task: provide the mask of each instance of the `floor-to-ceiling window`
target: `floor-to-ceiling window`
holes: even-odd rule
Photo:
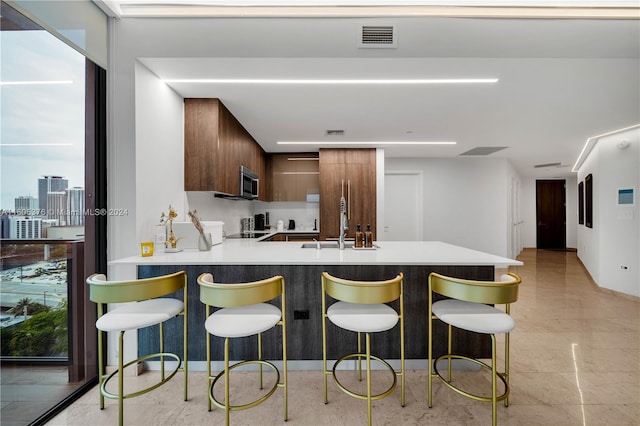
[[[1,232],[0,297],[1,374],[0,395],[2,402],[0,416],[3,425],[44,423],[48,417],[95,381],[95,341],[91,332],[95,309],[87,300],[84,281],[87,272],[104,269],[105,242],[98,237],[104,234],[106,218],[99,217],[104,201],[104,126],[105,72],[85,56],[2,1],[0,41],[0,208],[2,212]]]

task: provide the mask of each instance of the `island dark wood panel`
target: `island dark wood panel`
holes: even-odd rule
[[[147,278],[185,270],[188,275],[188,307],[189,361],[206,361],[205,332],[205,306],[200,302],[197,278],[202,273],[212,273],[215,281],[222,283],[233,283],[253,281],[280,275],[285,277],[288,360],[322,360],[321,275],[324,271],[338,277],[356,280],[384,280],[393,278],[400,272],[404,273],[405,333],[405,359],[427,359],[427,331],[428,275],[432,272],[468,279],[494,280],[494,266],[382,265],[138,265],[138,278]],[[481,358],[490,358],[490,338],[475,333],[459,331],[454,339],[456,353]],[[357,334],[337,328],[328,322],[328,337],[329,359],[335,359],[347,353],[357,352]],[[398,325],[392,331],[372,334],[372,354],[387,359],[400,359]],[[239,360],[255,358],[257,354],[256,337],[234,339],[230,342],[231,359]],[[265,359],[279,359],[281,355],[281,335],[279,327],[263,333],[263,355]],[[173,319],[165,324],[165,350],[180,353],[182,336],[181,319]],[[139,330],[139,356],[157,352],[157,328]],[[435,324],[434,356],[446,352],[446,327],[441,323]],[[223,338],[212,337],[212,360],[223,360]],[[296,311],[308,311],[308,319],[294,319]],[[398,310],[398,301],[391,305]]]

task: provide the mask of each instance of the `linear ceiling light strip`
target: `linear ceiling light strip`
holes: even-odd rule
[[[292,18],[305,17],[442,17],[517,18],[572,19],[639,19],[639,8],[635,7],[508,7],[432,6],[302,6],[292,7],[270,6],[244,6],[170,5],[134,5],[120,4],[121,17],[174,17],[178,18],[195,17],[216,17],[220,18],[235,17],[245,18],[250,17],[288,17]]]
[[[425,79],[273,79],[259,78],[257,79],[162,79],[163,82],[177,84],[181,83],[198,84],[265,84],[322,85],[388,85],[448,84],[491,84],[496,83],[500,80],[496,78],[463,78]]]
[[[376,146],[383,145],[454,145],[457,143],[453,141],[332,141],[278,141],[277,144],[282,145],[378,145]]]

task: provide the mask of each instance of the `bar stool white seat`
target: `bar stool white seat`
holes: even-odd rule
[[[104,409],[104,398],[119,399],[119,425],[124,424],[124,399],[132,398],[150,392],[173,378],[178,371],[184,371],[184,400],[188,400],[188,377],[187,278],[186,272],[182,271],[173,274],[150,278],[126,281],[108,281],[104,274],[92,274],[86,281],[90,288],[90,300],[97,303],[98,315],[96,326],[98,333],[98,359],[100,391],[100,409]],[[139,357],[125,364],[123,360],[123,340],[125,332],[149,327],[159,325],[159,352]],[[144,361],[160,358],[160,380],[147,388],[126,394],[124,393],[123,378],[124,369]],[[164,351],[164,332],[163,323],[178,316],[182,316],[183,338],[183,355]],[[105,373],[106,362],[103,358],[103,334],[109,332],[119,332],[118,349],[118,369],[109,375]],[[107,382],[117,375],[118,379],[118,393],[107,391]],[[167,358],[176,360],[175,369],[165,376],[165,362]],[[107,304],[131,302],[117,307],[107,312]],[[182,289],[182,300],[177,299],[172,295]]]
[[[279,388],[283,388],[284,404],[284,420],[288,420],[287,367],[286,328],[286,302],[284,277],[278,276],[255,282],[230,284],[214,283],[212,273],[203,273],[197,279],[200,289],[200,301],[205,304],[206,354],[208,381],[208,411],[212,410],[212,403],[225,411],[225,422],[229,426],[230,412],[251,408],[267,400]],[[249,364],[257,364],[259,368],[259,385],[261,390],[263,383],[263,365],[275,371],[277,377],[273,387],[266,394],[254,401],[240,405],[232,405],[230,399],[230,372],[234,369]],[[262,358],[262,333],[280,325],[282,332],[282,360],[283,380],[280,382],[280,372],[274,364]],[[241,361],[230,366],[229,343],[232,338],[247,337],[257,335],[258,345],[258,359]],[[211,370],[211,335],[224,338],[224,370],[213,376]],[[214,397],[214,387],[220,378],[224,378],[225,392],[224,403]],[[266,302],[276,299],[280,298],[280,307]],[[221,308],[212,313],[211,307]]]
[[[327,316],[331,322],[341,328],[355,332],[361,332],[368,333],[386,331],[391,329],[399,322],[398,313],[392,308],[385,304],[378,304],[372,305],[343,302],[336,302],[327,309]]]
[[[518,275],[511,273],[504,275],[500,281],[482,281],[468,280],[444,276],[437,273],[430,273],[429,278],[428,315],[428,364],[433,371],[429,370],[428,389],[428,406],[432,408],[432,383],[434,378],[440,379],[447,387],[464,396],[479,401],[492,403],[492,425],[497,425],[497,402],[502,400],[507,407],[510,390],[509,385],[510,340],[509,334],[515,327],[515,322],[510,315],[510,304],[516,301],[521,280]],[[491,396],[487,397],[468,392],[452,381],[452,363],[454,359],[469,361],[491,371]],[[491,366],[477,359],[453,353],[452,327],[467,331],[491,335]],[[434,336],[433,323],[437,319],[447,324],[447,353],[433,359],[433,342]],[[496,334],[505,334],[504,352],[504,371],[497,371]],[[443,376],[438,369],[439,361],[447,361],[447,376]],[[504,392],[498,396],[497,383],[498,379],[503,383]],[[433,294],[438,294],[450,298],[433,302]],[[505,311],[499,309],[489,304],[505,304]]]
[[[246,306],[220,309],[209,316],[205,323],[206,330],[213,335],[220,337],[229,338],[244,337],[258,334],[273,328],[280,321],[282,313],[279,308],[274,305],[263,303]]]
[[[392,279],[384,281],[356,281],[333,277],[325,271],[322,275],[322,306],[324,390],[325,405],[328,401],[327,376],[332,375],[336,384],[342,391],[355,398],[367,401],[368,424],[372,425],[372,401],[381,399],[391,394],[396,387],[398,375],[401,380],[401,406],[405,407],[404,322],[403,279],[402,272]],[[327,319],[337,327],[357,333],[357,352],[348,354],[337,359],[331,371],[327,367]],[[387,361],[371,354],[371,333],[382,332],[392,329],[400,323],[400,371],[395,371]],[[362,379],[361,360],[366,360],[366,370],[367,390],[366,394],[360,394],[349,389],[337,379],[336,370],[340,363],[351,358],[357,359],[359,379]],[[372,394],[371,359],[378,361],[392,373],[393,381],[391,385],[386,391],[376,394]],[[398,300],[399,312],[386,304]],[[361,348],[361,333],[365,333],[365,352]],[[327,297],[335,300],[327,309]]]

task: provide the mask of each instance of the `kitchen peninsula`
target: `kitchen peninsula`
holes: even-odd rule
[[[404,283],[406,358],[425,360],[427,352],[427,277],[431,271],[467,279],[494,280],[495,268],[506,268],[511,265],[521,265],[521,262],[437,241],[378,241],[376,250],[325,248],[317,249],[314,243],[261,241],[265,238],[228,240],[213,247],[211,251],[186,250],[178,253],[158,253],[149,257],[135,256],[109,262],[110,271],[118,271],[118,279],[151,277],[183,270],[187,271],[189,282],[189,360],[203,361],[205,357],[204,305],[199,301],[199,290],[196,279],[202,272],[212,273],[215,281],[223,283],[245,282],[267,278],[276,275],[285,276],[288,353],[289,360],[322,360],[321,317],[321,272],[326,271],[335,276],[358,280],[380,280],[393,278],[400,272],[404,273]],[[478,356],[489,354],[489,341],[482,336],[470,333],[461,333],[457,340],[460,345],[457,349]],[[329,334],[330,359],[348,351],[355,351],[355,337],[341,330],[332,329]],[[399,347],[387,343],[396,341],[394,336],[380,338],[372,337],[372,351],[379,356],[389,359],[399,359]],[[255,341],[248,339],[239,339],[231,349],[234,359],[244,359],[255,355]],[[175,350],[181,340],[181,328],[170,324],[165,329],[168,350]],[[264,355],[266,359],[280,357],[278,341],[266,333],[263,342]],[[140,332],[138,350],[141,355],[155,351],[145,332]],[[445,327],[436,327],[438,337],[434,347],[437,354],[446,346]],[[222,360],[222,345],[215,344],[212,348],[213,359]],[[391,333],[400,333],[396,327]]]

